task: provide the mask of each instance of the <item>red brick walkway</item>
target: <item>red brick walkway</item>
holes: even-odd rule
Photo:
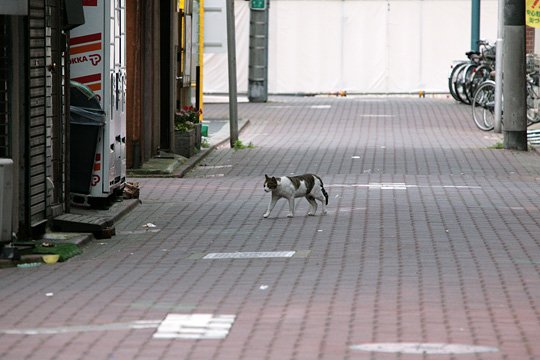
[[[447,359],[540,359],[540,206],[539,202],[540,158],[536,152],[523,153],[491,149],[501,137],[475,129],[469,108],[445,99],[381,98],[275,98],[266,104],[240,104],[239,115],[250,120],[250,125],[240,137],[245,144],[252,142],[256,148],[234,151],[225,147],[215,151],[184,179],[140,179],[142,203],[117,225],[118,235],[109,240],[96,240],[84,249],[84,254],[62,264],[31,269],[0,269],[0,359]],[[328,216],[307,217],[307,201],[298,198],[296,218],[288,219],[285,201],[279,202],[268,220],[262,217],[269,199],[263,190],[263,175],[288,175],[310,172],[320,174],[330,195]],[[256,258],[204,259],[208,253],[281,252],[296,251],[292,257]],[[208,105],[205,115],[209,120],[227,117],[227,105]],[[401,352],[368,351],[359,345],[380,344],[379,350],[395,350],[394,342],[402,345]],[[462,350],[470,353],[449,355],[434,354]],[[144,231],[143,224],[154,223],[153,231]]]

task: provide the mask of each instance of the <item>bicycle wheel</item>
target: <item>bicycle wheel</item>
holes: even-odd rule
[[[476,67],[474,71],[470,74],[468,91],[468,95],[471,100],[474,96],[479,85],[488,80],[492,69],[490,66],[482,65]]]
[[[457,95],[455,87],[455,83],[457,80],[457,73],[459,72],[459,68],[463,66],[467,62],[462,62],[453,66],[449,74],[448,81],[448,86],[451,96],[457,101],[461,101]]]
[[[474,122],[478,128],[484,131],[488,131],[493,130],[495,117],[494,115],[495,101],[495,82],[491,81],[486,81],[478,87],[473,98],[472,105],[472,113]]]
[[[463,65],[465,66],[461,66],[457,72],[456,77],[456,81],[455,79],[454,85],[458,99],[463,103],[470,105],[471,103],[469,99],[467,98],[465,84],[466,80],[465,78],[465,74],[467,70],[471,64],[467,63]]]
[[[473,103],[472,102],[473,97],[474,93],[473,85],[472,81],[477,68],[480,67],[476,64],[471,64],[464,70],[463,77],[463,88],[465,96],[469,104]]]

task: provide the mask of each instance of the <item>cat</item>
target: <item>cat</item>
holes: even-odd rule
[[[280,198],[286,198],[289,202],[289,210],[288,217],[294,217],[294,199],[298,197],[305,197],[311,206],[307,215],[314,216],[317,209],[317,204],[316,200],[320,201],[322,205],[322,215],[327,213],[325,205],[328,205],[328,194],[324,188],[322,180],[319,176],[312,174],[306,174],[298,176],[294,176],[270,177],[265,174],[265,179],[264,188],[265,192],[271,192],[271,199],[267,210],[263,216],[267,218]]]

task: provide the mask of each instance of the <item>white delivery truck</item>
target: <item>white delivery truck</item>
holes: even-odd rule
[[[83,0],[85,24],[72,30],[70,34],[70,70],[71,80],[86,86],[96,94],[104,113],[104,125],[100,127],[89,184],[89,191],[72,192],[72,199],[73,203],[92,204],[92,198],[107,198],[119,190],[123,189],[126,178],[126,74],[125,51],[125,0]],[[76,147],[70,151],[77,151]]]

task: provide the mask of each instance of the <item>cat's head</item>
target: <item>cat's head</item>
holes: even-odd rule
[[[281,179],[274,177],[269,177],[269,176],[265,174],[265,179],[264,188],[265,192],[270,192],[276,189]]]

